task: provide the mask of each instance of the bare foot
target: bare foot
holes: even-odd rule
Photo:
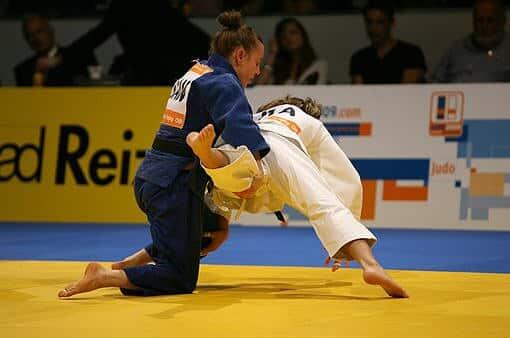
[[[381,266],[371,266],[364,269],[363,274],[363,278],[366,283],[373,285],[380,285],[386,292],[390,296],[396,298],[408,298],[409,296],[402,287],[397,284],[389,275],[387,275]]]
[[[214,128],[212,124],[208,124],[207,126],[203,128],[200,132],[193,132],[189,133],[186,139],[187,144],[191,147],[194,153],[201,159],[210,155],[212,144],[216,135]]]
[[[58,296],[64,298],[77,294],[94,290],[103,287],[102,282],[106,269],[97,263],[89,263],[85,271],[84,277],[80,280],[67,286],[64,290],[59,291]]]

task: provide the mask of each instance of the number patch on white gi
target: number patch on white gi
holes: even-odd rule
[[[295,111],[293,107],[287,106],[282,109],[278,110],[274,108],[266,110],[254,115],[254,121],[258,122],[265,119],[268,119],[276,121],[284,125],[297,134],[301,133],[301,129],[296,122],[292,121],[292,119],[295,115]],[[288,115],[287,119],[285,115]]]

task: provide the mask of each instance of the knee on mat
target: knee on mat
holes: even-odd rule
[[[183,293],[191,293],[195,290],[197,285],[197,281],[195,280],[189,280],[184,282],[181,289]]]

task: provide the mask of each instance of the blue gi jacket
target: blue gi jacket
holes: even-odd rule
[[[210,123],[214,125],[216,134],[221,136],[225,142],[235,146],[245,145],[253,152],[259,152],[261,158],[269,152],[269,147],[260,133],[259,127],[253,120],[252,111],[240,81],[231,65],[225,58],[217,54],[212,54],[208,60],[202,63],[207,72],[197,78],[189,80],[189,72],[175,83],[165,115],[156,137],[184,143],[189,132],[198,131]],[[163,187],[167,187],[183,167],[190,162],[190,159],[153,150],[149,150],[137,173],[137,177],[141,178]],[[180,102],[185,108],[185,113],[169,110],[171,100]],[[168,123],[169,119],[173,119],[177,115],[179,123]]]

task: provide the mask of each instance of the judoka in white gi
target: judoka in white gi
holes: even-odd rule
[[[387,274],[373,256],[371,250],[377,239],[360,221],[362,198],[362,188],[359,175],[347,157],[320,121],[320,105],[310,99],[287,97],[272,102],[260,108],[254,116],[266,141],[270,146],[271,152],[257,163],[247,148],[243,147],[234,148],[227,144],[212,149],[212,143],[216,137],[213,126],[207,126],[199,132],[190,133],[187,138],[187,142],[201,161],[202,165],[214,182],[214,188],[209,190],[206,200],[212,211],[228,219],[235,213],[244,211],[252,213],[279,211],[286,204],[299,211],[308,218],[322,244],[334,262],[333,271],[337,269],[342,261],[357,260],[363,270],[363,278],[367,283],[380,285],[391,297],[408,297],[407,293]]]

